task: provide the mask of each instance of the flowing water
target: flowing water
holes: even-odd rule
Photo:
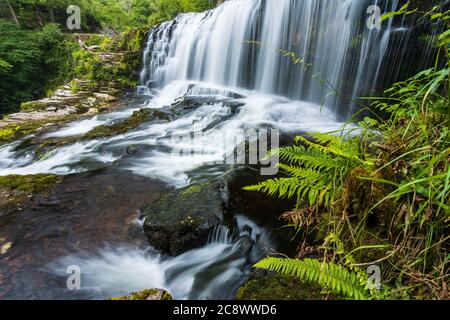
[[[141,85],[137,92],[145,98],[145,102],[113,112],[74,122],[55,131],[23,139],[0,148],[0,175],[48,173],[78,175],[108,168],[137,177],[161,181],[168,187],[182,187],[204,176],[219,175],[229,168],[218,166],[210,168],[206,164],[223,158],[232,152],[240,140],[231,145],[221,144],[223,140],[240,130],[255,128],[275,128],[287,133],[315,131],[328,132],[341,129],[350,114],[358,110],[357,97],[370,93],[397,78],[400,68],[386,68],[386,60],[397,66],[408,53],[408,41],[412,40],[408,26],[394,25],[392,19],[384,22],[381,30],[369,30],[366,25],[368,5],[377,4],[385,11],[395,10],[398,1],[354,0],[230,0],[212,11],[183,14],[150,30],[141,73]],[[80,251],[54,256],[40,266],[64,279],[64,266],[74,264],[82,267],[85,286],[78,298],[102,298],[151,287],[162,287],[170,290],[176,298],[187,299],[231,298],[237,288],[249,274],[249,266],[261,256],[264,248],[275,248],[265,231],[243,216],[239,216],[236,230],[231,236],[222,228],[215,231],[207,245],[174,258],[163,257],[146,246],[134,246],[127,243],[106,247],[97,244]],[[124,119],[140,108],[166,109],[187,98],[208,101],[171,121],[143,123],[138,129],[112,137],[76,142],[52,149],[43,156],[36,156],[36,145],[30,144],[30,139],[65,139],[79,136],[100,125],[111,124]],[[202,146],[194,146],[194,153],[184,157],[175,151],[187,147],[172,138],[200,131],[204,134]],[[5,297],[35,297],[40,295],[24,293],[16,287],[5,293]],[[50,298],[73,297],[63,290],[42,295]],[[399,36],[405,47],[397,47],[398,40]],[[132,146],[139,152],[128,153]],[[25,290],[44,290],[32,287]],[[121,218],[112,214],[111,219]],[[89,234],[78,234],[87,238]]]

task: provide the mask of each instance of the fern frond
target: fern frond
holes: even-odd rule
[[[287,197],[292,198],[297,192],[300,187],[299,178],[278,178],[274,179],[270,179],[260,183],[261,184],[245,187],[244,190],[262,192],[267,194],[271,196],[277,195],[281,198]]]
[[[325,174],[319,171],[312,169],[307,169],[300,167],[279,164],[279,168],[291,176],[297,178],[299,185],[296,191],[298,198],[307,198],[309,201],[309,203],[312,207],[316,204],[323,204],[328,205],[330,199],[334,198],[334,195],[330,197],[324,197],[332,188],[332,177]]]
[[[298,199],[308,199],[310,205],[320,204],[329,205],[336,196],[329,191],[333,190],[332,185],[331,178],[319,171],[281,164],[279,164],[280,169],[281,169],[292,177],[267,180],[256,185],[245,187],[243,190],[261,192],[273,196],[277,195],[281,198],[291,198],[296,195]]]
[[[335,144],[323,145],[317,142],[313,142],[306,138],[301,136],[296,138],[296,142],[301,142],[305,144],[309,147],[320,151],[325,154],[329,154],[344,159],[346,159],[355,163],[361,164],[372,167],[374,163],[360,159],[356,150],[350,147],[349,148],[350,144],[342,141],[339,145]]]
[[[340,168],[346,165],[346,163],[340,159],[313,148],[308,148],[308,149],[303,146],[298,146],[294,145],[278,149],[277,153],[279,156],[281,161],[290,164],[302,165],[304,167],[322,171],[323,170],[328,171],[332,171]]]
[[[316,132],[310,132],[307,134],[314,138],[319,144],[333,146],[341,146],[343,141],[342,137],[329,134],[327,134]]]
[[[368,298],[368,290],[360,284],[357,274],[348,270],[342,266],[331,263],[321,262],[316,259],[306,259],[302,260],[281,258],[268,257],[258,262],[254,267],[273,271],[277,273],[298,277],[303,281],[319,285],[328,289],[337,294],[341,294],[351,299],[362,300]]]

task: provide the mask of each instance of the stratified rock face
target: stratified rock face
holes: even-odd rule
[[[156,249],[166,254],[175,256],[205,244],[211,231],[221,222],[223,207],[220,192],[220,188],[218,183],[203,183],[176,190],[164,196],[159,200],[144,210],[145,220],[144,229],[150,244]]]
[[[171,294],[167,291],[162,289],[148,289],[137,292],[134,292],[127,296],[117,297],[110,299],[113,300],[149,300],[158,301],[169,300],[173,300],[173,298]]]

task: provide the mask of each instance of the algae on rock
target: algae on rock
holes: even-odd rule
[[[168,291],[160,289],[145,289],[145,290],[134,292],[127,296],[124,296],[111,298],[111,300],[119,301],[124,300],[151,300],[156,301],[160,300],[162,301],[173,300],[172,296]]]

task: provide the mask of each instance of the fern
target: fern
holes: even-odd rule
[[[368,299],[370,293],[365,286],[361,284],[357,274],[341,266],[331,263],[321,262],[316,259],[306,259],[302,260],[283,258],[268,257],[255,264],[256,268],[266,269],[283,274],[298,277],[303,281],[319,285],[330,290],[336,294],[341,294],[351,299],[360,300]]]
[[[278,155],[282,163],[278,165],[282,172],[289,176],[288,178],[281,178],[271,179],[255,185],[244,188],[244,190],[262,192],[272,196],[277,196],[281,198],[291,198],[296,196],[299,201],[303,200],[308,202],[310,206],[322,205],[326,206],[330,206],[340,194],[343,182],[342,178],[351,170],[357,166],[373,166],[372,162],[364,160],[359,157],[358,143],[353,139],[345,140],[339,137],[324,134],[314,133],[311,140],[304,137],[297,137],[296,142],[302,144],[275,149],[270,152],[268,156],[273,156]]]

